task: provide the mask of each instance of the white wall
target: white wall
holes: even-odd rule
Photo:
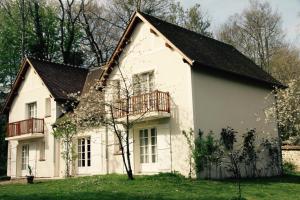
[[[31,148],[30,151],[36,151],[36,159],[37,159],[34,171],[36,171],[36,176],[43,177],[50,177],[54,176],[54,172],[55,154],[54,155],[55,144],[53,135],[51,134],[52,130],[51,126],[55,121],[58,114],[56,108],[57,108],[57,104],[54,100],[49,91],[39,76],[35,71],[33,67],[30,66],[26,73],[25,78],[18,91],[18,94],[15,98],[11,106],[9,114],[9,123],[23,120],[27,119],[27,109],[26,104],[36,102],[37,104],[37,118],[44,118],[45,125],[44,126],[44,133],[45,137],[40,139],[20,141],[9,141],[11,150],[8,151],[11,152],[11,161],[9,160],[7,161],[12,163],[8,166],[12,176],[20,174],[20,172],[15,171],[20,170],[21,162],[21,145],[25,143],[29,143],[36,144],[36,150]],[[45,99],[51,97],[51,117],[45,117],[46,112],[45,111]],[[45,140],[45,161],[39,161],[40,143]],[[14,162],[15,159],[18,162]]]
[[[149,71],[154,71],[155,83],[155,88],[161,91],[170,93],[171,107],[171,115],[170,119],[164,122],[164,130],[168,129],[169,130],[164,132],[166,138],[168,138],[168,142],[163,142],[159,144],[158,148],[168,152],[164,158],[160,160],[159,169],[163,169],[165,171],[170,171],[172,170],[179,171],[184,174],[188,174],[188,167],[187,163],[188,155],[188,148],[186,144],[186,140],[181,133],[182,130],[186,130],[193,127],[192,97],[191,76],[190,66],[183,62],[183,58],[179,53],[174,50],[172,50],[165,45],[166,42],[162,36],[156,35],[150,32],[150,26],[146,23],[140,22],[136,27],[130,39],[130,42],[121,55],[120,62],[120,68],[126,79],[131,81],[132,75]],[[116,67],[110,76],[110,80],[116,79],[120,79],[119,71]],[[159,128],[161,122],[157,121],[157,125]],[[172,156],[169,155],[172,150]],[[138,154],[136,159],[139,159]],[[172,159],[172,164],[170,163]]]

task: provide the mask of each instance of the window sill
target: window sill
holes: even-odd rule
[[[122,155],[122,152],[115,152],[113,155],[115,156]]]
[[[39,162],[43,162],[47,160],[45,159],[39,159]]]
[[[47,118],[51,117],[51,115],[46,115],[45,118]]]

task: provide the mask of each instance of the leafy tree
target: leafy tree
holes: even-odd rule
[[[71,169],[72,163],[76,158],[76,156],[74,148],[74,143],[73,141],[77,133],[77,128],[75,123],[70,113],[69,113],[58,119],[57,120],[53,126],[53,133],[54,137],[61,140],[62,146],[63,147],[62,156],[65,161],[65,176],[70,178],[71,174]]]
[[[288,140],[289,138],[294,136],[299,137],[300,132],[298,128],[300,112],[300,108],[299,106],[300,102],[299,93],[299,87],[300,85],[298,80],[292,79],[287,84],[288,87],[284,89],[278,88],[272,91],[271,95],[267,97],[267,101],[271,100],[272,102],[273,97],[271,96],[275,95],[276,102],[271,105],[265,109],[266,120],[269,121],[275,118],[278,125],[279,130],[282,141]]]
[[[0,176],[2,175],[6,175],[6,171],[7,155],[7,142],[5,141],[6,131],[6,120],[4,115],[0,116]]]

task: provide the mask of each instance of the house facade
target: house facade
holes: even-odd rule
[[[132,89],[135,95],[131,105],[133,110],[132,117],[141,113],[146,108],[147,112],[130,131],[130,153],[134,174],[150,174],[177,171],[184,175],[189,175],[189,158],[190,150],[182,131],[192,129],[196,138],[200,129],[206,133],[211,130],[216,133],[229,126],[242,133],[249,129],[255,128],[258,133],[258,140],[265,138],[278,139],[276,120],[265,123],[264,109],[274,103],[275,99],[265,100],[274,86],[282,86],[278,82],[231,46],[187,30],[142,13],[135,13],[130,22],[108,64],[101,69],[90,71],[76,68],[77,72],[70,77],[66,76],[57,77],[49,80],[47,74],[66,73],[70,72],[51,70],[41,73],[40,68],[57,68],[44,61],[34,61],[28,58],[23,65],[28,65],[21,77],[15,84],[14,94],[8,98],[5,109],[9,116],[9,125],[7,138],[9,142],[8,169],[8,175],[14,177],[21,177],[27,175],[26,169],[28,165],[32,166],[36,177],[59,177],[64,175],[64,161],[61,157],[62,146],[60,141],[53,138],[51,126],[61,114],[61,103],[67,98],[65,94],[82,90],[95,80],[99,80],[103,83],[110,82],[120,82],[121,76],[125,76],[127,84],[140,80]],[[77,160],[73,163],[73,175],[88,175],[114,173],[126,173],[114,132],[104,126],[99,128],[80,131],[75,142],[77,154]],[[267,167],[267,162],[258,162],[261,168]],[[108,91],[104,98],[109,99],[114,98]],[[71,66],[59,66],[66,69],[71,70]],[[78,83],[77,87],[73,87],[72,82]],[[70,83],[69,87],[60,87]],[[143,100],[143,105],[137,104]],[[121,112],[119,118],[124,117]]]

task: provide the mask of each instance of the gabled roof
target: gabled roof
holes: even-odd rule
[[[63,101],[67,100],[69,93],[82,92],[86,79],[88,73],[88,69],[50,62],[48,61],[40,60],[33,58],[23,58],[22,64],[15,81],[13,85],[12,89],[7,98],[1,113],[4,113],[8,111],[15,97],[18,93],[18,90],[22,83],[25,77],[28,68],[32,66],[44,83],[56,101]]]
[[[92,87],[97,83],[104,72],[105,71],[101,68],[103,67],[99,67],[97,68],[91,69],[88,74],[86,78],[86,80],[82,91],[82,95],[83,95],[89,92],[91,88]]]
[[[89,71],[88,69],[55,63],[47,61],[43,61],[31,58],[29,58],[29,62],[31,63],[33,67],[41,78],[53,96],[57,100],[64,100],[68,99],[68,95],[71,93],[82,92],[87,75]]]
[[[105,79],[111,71],[110,67],[114,64],[115,60],[124,47],[133,30],[138,21],[142,21],[146,23],[150,24],[151,29],[155,34],[159,33],[165,39],[167,44],[178,51],[183,57],[187,63],[198,69],[203,69],[208,68],[218,70],[233,75],[246,78],[252,81],[261,83],[268,87],[282,87],[283,85],[269,74],[262,69],[251,60],[245,56],[232,46],[219,41],[186,29],[140,12],[136,12],[132,18],[115,51],[108,65],[106,76]]]

